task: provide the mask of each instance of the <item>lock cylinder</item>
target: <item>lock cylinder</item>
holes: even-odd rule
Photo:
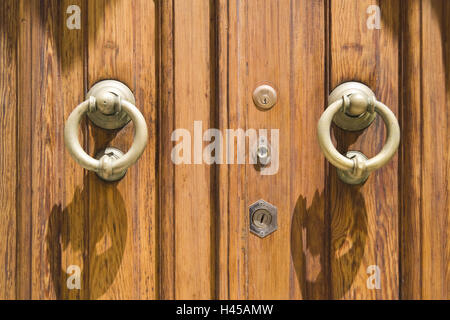
[[[263,238],[276,231],[277,229],[277,208],[273,205],[263,200],[259,200],[250,206],[249,209],[250,231],[254,234],[261,238]]]

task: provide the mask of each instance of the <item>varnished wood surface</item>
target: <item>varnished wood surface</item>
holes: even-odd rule
[[[158,183],[159,187],[159,244],[160,299],[175,299],[175,234],[173,231],[175,220],[174,213],[174,199],[175,189],[174,172],[175,166],[171,160],[171,153],[173,145],[168,143],[171,139],[171,135],[174,130],[174,114],[175,110],[174,99],[174,43],[173,28],[174,24],[173,5],[173,0],[159,1],[158,6],[159,28],[159,90],[158,94],[159,112],[159,129],[158,133],[159,161]]]
[[[157,240],[156,139],[156,9],[153,1],[95,1],[48,1],[24,1],[17,5],[17,16],[20,20],[17,57],[9,60],[18,62],[19,90],[15,93],[22,110],[17,121],[11,121],[9,125],[18,125],[17,168],[24,168],[16,176],[20,186],[16,195],[9,197],[17,203],[17,258],[19,262],[14,282],[18,298],[49,299],[153,299],[158,297]],[[88,88],[102,79],[117,79],[128,85],[135,94],[137,104],[147,121],[150,136],[147,148],[139,162],[128,170],[126,178],[116,184],[107,184],[99,180],[96,176],[81,169],[65,150],[63,139],[64,122],[77,104],[83,101]],[[91,156],[107,145],[115,146],[126,152],[132,143],[133,124],[117,132],[106,132],[83,120],[80,132],[80,141]],[[67,30],[65,9],[70,5],[79,5],[82,12],[82,30]],[[67,269],[71,264],[81,267],[81,290],[67,290]],[[15,152],[11,156],[15,163]]]
[[[449,173],[449,145],[450,129],[449,125],[450,95],[450,57],[448,41],[448,36],[450,31],[447,17],[450,12],[450,6],[447,1],[439,1],[434,0],[422,2],[422,21],[428,21],[422,25],[421,71],[422,83],[421,93],[422,97],[422,156],[421,173],[422,177],[421,196],[421,250],[422,298],[427,299],[439,297],[445,297],[450,298],[450,285],[449,242],[450,238],[449,225],[450,210],[449,197]]]
[[[20,21],[19,28],[15,29],[18,34],[17,55],[17,72],[18,76],[17,89],[17,103],[24,112],[19,112],[17,118],[17,167],[21,167],[21,173],[17,175],[16,203],[17,215],[16,252],[17,268],[16,269],[16,298],[29,299],[31,296],[31,232],[32,228],[31,213],[31,193],[32,161],[31,156],[32,152],[31,148],[32,126],[31,108],[32,102],[32,84],[31,75],[32,65],[31,60],[32,54],[31,45],[31,31],[32,25],[31,12],[32,8],[26,2],[20,1],[17,13],[17,19]],[[31,94],[20,94],[23,92],[28,92]]]
[[[17,174],[17,155],[16,151],[18,145],[16,132],[18,123],[17,118],[17,102],[16,98],[17,86],[17,50],[16,43],[18,39],[17,29],[18,15],[17,16],[18,7],[16,1],[3,1],[0,5],[0,53],[0,98],[2,110],[0,116],[0,167],[1,171],[0,184],[0,205],[1,221],[0,228],[1,238],[3,243],[0,249],[1,262],[3,266],[3,271],[0,277],[0,297],[4,299],[15,299],[17,285],[16,283],[17,257],[15,253],[15,249],[17,234],[17,219],[16,194],[17,182],[16,178]],[[16,12],[11,17],[10,12]]]
[[[449,217],[450,213],[449,194],[449,109],[450,86],[449,82],[450,66],[450,56],[448,43],[450,26],[446,17],[450,11],[450,5],[445,1],[409,1],[404,4],[405,12],[404,19],[405,27],[403,31],[403,82],[404,80],[402,111],[402,142],[400,170],[402,198],[401,203],[402,207],[400,225],[402,233],[400,252],[401,266],[401,297],[405,299],[450,299],[449,230]]]
[[[270,129],[279,130],[279,172],[274,175],[263,175],[251,165],[228,167],[229,190],[227,211],[229,231],[227,252],[229,263],[229,298],[277,299],[326,297],[327,261],[327,231],[323,204],[324,194],[324,166],[311,165],[321,163],[321,153],[315,140],[316,124],[324,107],[325,65],[325,21],[326,7],[324,1],[251,1],[247,2],[229,2],[228,65],[228,127],[235,129],[269,129],[268,140],[272,139]],[[263,240],[248,232],[248,207],[259,199],[263,199],[278,207],[278,230]],[[252,91],[263,82],[275,87],[279,98],[277,105],[269,111],[262,112],[255,108],[252,99]],[[318,276],[320,284],[312,288],[312,283]],[[308,217],[307,206],[315,210]]]
[[[109,0],[46,0],[20,1],[4,0],[0,5],[0,105],[0,217],[0,262],[5,269],[0,276],[0,298],[7,299],[421,299],[450,298],[449,111],[450,73],[449,22],[450,4],[443,0],[312,0],[187,1]],[[65,150],[63,138],[64,121],[94,83],[104,79],[117,79],[130,86],[149,127],[149,142],[144,154],[119,183],[106,183],[79,167]],[[362,81],[373,89],[378,99],[390,107],[399,119],[402,134],[399,152],[386,166],[374,172],[363,186],[351,187],[338,180],[335,168],[325,160],[316,140],[316,124],[327,104],[327,95],[336,85],[349,80]],[[234,129],[280,129],[279,168],[277,175],[263,176],[248,161],[248,141],[245,165],[172,164],[172,130],[186,128],[194,139],[193,121],[202,121],[203,128]],[[332,136],[339,151],[360,150],[370,157],[380,151],[387,133],[380,117],[365,132],[349,133],[333,127]],[[132,142],[133,124],[112,132],[100,129],[85,119],[80,127],[80,142],[91,156],[108,145],[127,151]],[[249,232],[248,206],[261,198],[278,207],[278,230],[262,240]],[[262,83],[272,84],[278,92],[278,104],[265,113],[255,108],[252,99],[253,88]],[[82,16],[81,30],[70,30],[65,27],[68,5],[80,5]],[[367,7],[374,3],[381,7],[381,30],[367,29]],[[67,290],[68,266],[81,266],[81,290]],[[377,265],[381,272],[381,290],[367,289],[367,267]]]
[[[156,19],[157,15],[154,2],[146,1],[118,1],[89,1],[88,14],[88,33],[93,40],[88,42],[88,57],[87,82],[89,87],[102,79],[116,79],[128,85],[134,93],[137,106],[144,116],[149,128],[149,140],[143,156],[134,166],[129,169],[124,179],[114,184],[101,183],[94,174],[89,174],[88,183],[90,204],[89,235],[89,264],[90,298],[135,299],[151,299],[157,297],[157,241],[157,220],[156,203],[157,199],[155,162],[156,130]],[[124,129],[113,133],[91,126],[89,144],[89,151],[94,154],[109,144],[125,151],[128,150],[132,142],[133,132],[133,125],[131,121]]]
[[[372,173],[367,182],[362,186],[350,186],[343,183],[337,177],[335,168],[331,167],[328,185],[330,192],[328,200],[331,216],[331,282],[333,298],[364,299],[397,299],[399,294],[398,254],[394,254],[398,249],[398,207],[397,154],[386,166]],[[368,30],[365,19],[354,19],[361,15],[367,18],[366,9],[373,3],[369,1],[331,1],[330,90],[346,81],[359,81],[370,87],[378,99],[388,106],[398,116],[399,84],[399,47],[400,1],[380,1],[379,5],[382,11],[381,29]],[[381,149],[385,141],[386,129],[380,116],[366,131],[353,133],[344,131],[334,126],[332,132],[338,149],[342,154],[349,150],[361,151],[369,158],[375,156]],[[368,275],[365,270],[372,265],[379,267],[381,279],[381,290],[368,290],[367,284]]]
[[[403,86],[401,95],[402,105],[407,107],[399,111],[401,115],[399,120],[402,126],[401,146],[399,152],[399,181],[403,187],[400,200],[401,209],[400,232],[400,241],[401,265],[400,274],[403,285],[401,294],[404,299],[420,299],[422,295],[422,267],[421,244],[421,233],[422,191],[421,187],[422,179],[421,167],[422,163],[422,129],[421,77],[418,73],[422,66],[421,59],[421,17],[422,13],[420,1],[410,0],[403,5],[404,10],[402,38],[403,48],[403,71],[402,78]]]
[[[211,189],[214,185],[212,167],[202,162],[202,153],[196,155],[192,151],[191,164],[181,164],[174,167],[174,183],[175,187],[174,204],[174,222],[171,230],[174,234],[174,262],[175,298],[180,299],[192,298],[197,299],[209,299],[214,297],[214,219],[215,215],[214,204]],[[215,111],[211,106],[214,98],[212,93],[213,87],[211,74],[212,68],[211,60],[213,47],[210,32],[211,25],[210,16],[212,10],[212,1],[193,1],[175,0],[173,4],[173,15],[175,23],[173,31],[174,41],[174,129],[183,128],[190,131],[193,150],[195,150],[194,134],[203,136],[203,132],[194,133],[194,125],[194,121],[201,121],[203,130],[213,127],[211,120]],[[201,161],[195,160],[198,155]],[[171,144],[169,140],[163,143]],[[200,145],[202,151],[204,146]]]

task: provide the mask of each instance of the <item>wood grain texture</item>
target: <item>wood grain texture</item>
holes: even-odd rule
[[[449,244],[449,218],[450,214],[449,197],[449,127],[450,79],[450,57],[447,37],[449,24],[446,17],[450,12],[450,7],[446,1],[431,0],[422,2],[422,102],[422,135],[423,139],[422,154],[422,206],[421,237],[422,249],[421,253],[422,263],[422,299],[446,299],[450,298],[449,268],[450,264],[448,252]]]
[[[137,188],[134,180],[135,176],[129,170],[122,181],[114,183],[102,183],[94,173],[88,173],[89,223],[89,293],[91,299],[130,299],[136,296],[133,278],[140,261],[134,258],[134,223]],[[133,52],[134,46],[133,36],[134,26],[132,22],[133,12],[133,7],[125,1],[97,1],[89,2],[88,13],[88,32],[91,39],[88,44],[88,88],[100,80],[109,79],[117,80],[125,84],[134,91],[134,72],[136,65]],[[131,122],[120,130],[111,131],[98,128],[93,125],[89,127],[89,151],[92,156],[107,146],[113,146],[125,152],[132,143],[133,124]],[[143,102],[135,102],[144,106]],[[142,111],[142,106],[136,106]]]
[[[17,161],[15,153],[10,159],[21,169],[17,174],[17,198],[10,196],[10,201],[16,201],[17,223],[12,220],[8,230],[14,233],[17,226],[15,256],[4,265],[11,266],[17,261],[15,287],[5,282],[22,299],[153,298],[157,298],[157,262],[156,161],[156,12],[152,1],[118,1],[90,2],[88,8],[86,0],[68,1],[47,0],[43,1],[21,1],[15,8],[20,24],[12,18],[6,25],[17,27],[18,35],[10,32],[9,45],[5,50],[18,46],[17,65],[14,51],[5,56],[12,60],[11,67],[16,69],[18,87],[14,96],[21,109],[9,124],[17,127]],[[87,89],[96,81],[109,78],[121,80],[129,85],[135,94],[138,106],[148,123],[149,135],[148,147],[137,165],[128,170],[127,178],[115,184],[107,184],[81,169],[65,150],[63,140],[64,122],[77,104],[84,100]],[[132,141],[132,123],[119,132],[107,133],[83,120],[79,137],[82,145],[93,155],[101,148],[110,144],[127,151]],[[66,26],[66,10],[69,5],[77,5],[81,8],[82,30],[69,30]],[[81,290],[67,289],[68,267],[74,265],[81,268]],[[10,101],[6,91],[4,101]],[[17,171],[11,170],[4,177]],[[127,19],[121,19],[124,12]],[[8,255],[15,250],[8,249]],[[7,277],[14,275],[7,271]]]
[[[402,106],[400,110],[401,118],[399,119],[402,130],[400,156],[400,181],[401,187],[400,246],[400,253],[401,299],[422,299],[421,231],[422,195],[422,139],[421,71],[422,62],[421,57],[421,1],[410,0],[403,4],[403,31],[402,42],[403,50],[402,81],[403,85],[402,92]]]
[[[20,1],[18,11],[19,18],[17,46],[18,53],[17,76],[17,102],[23,112],[18,112],[17,125],[17,167],[21,168],[20,172],[17,176],[17,192],[16,197],[17,219],[16,252],[17,261],[16,290],[18,299],[31,299],[31,237],[32,233],[31,208],[31,201],[32,157],[31,142],[32,132],[30,129],[32,125],[32,94],[21,94],[27,92],[32,93],[32,65],[31,61],[32,57],[32,38],[31,34],[32,26],[32,9],[28,2],[24,1]]]
[[[160,299],[175,299],[175,294],[175,216],[174,205],[175,183],[174,174],[175,170],[175,166],[171,159],[171,154],[174,143],[169,143],[174,127],[174,114],[175,110],[174,91],[174,18],[173,13],[174,9],[172,0],[166,1],[158,1],[159,31],[159,79],[159,130],[158,134],[159,142],[159,169],[158,173],[159,195],[159,210],[160,232],[159,242],[160,270]]]
[[[118,0],[89,2],[88,13],[88,87],[103,79],[113,79],[121,81],[131,88],[136,98],[136,104],[146,120],[149,130],[149,140],[144,153],[139,161],[129,169],[124,179],[115,183],[104,183],[93,173],[88,173],[87,182],[89,201],[89,294],[91,299],[149,299],[157,297],[157,213],[156,209],[157,193],[155,188],[156,182],[156,55],[156,12],[154,2]],[[92,156],[107,146],[113,146],[125,152],[129,149],[132,142],[133,123],[129,123],[125,128],[111,132],[90,125],[89,151]]]
[[[193,1],[175,0],[174,5],[174,18],[176,22],[174,29],[174,88],[174,100],[175,108],[174,128],[186,129],[190,132],[192,140],[191,164],[180,164],[175,167],[174,177],[176,189],[174,199],[174,208],[175,212],[173,231],[175,235],[175,299],[208,299],[214,296],[215,273],[214,268],[214,229],[213,218],[215,214],[213,202],[210,192],[213,181],[213,175],[210,166],[203,163],[202,157],[203,143],[196,144],[194,135],[201,135],[196,138],[203,138],[203,131],[194,133],[194,121],[200,121],[204,131],[211,127],[211,119],[213,111],[211,107],[211,69],[210,14],[212,2],[208,1]]]
[[[227,271],[230,276],[228,280],[229,299],[249,299],[248,264],[248,247],[249,227],[247,213],[247,198],[245,194],[246,183],[246,174],[247,166],[239,165],[228,165],[228,177],[227,177],[229,188],[227,198],[228,203],[226,215],[227,216],[228,238],[227,252],[228,256],[228,269]],[[227,109],[227,116],[222,122],[223,129],[231,129],[246,128],[245,115],[241,110],[247,104],[243,93],[248,89],[239,84],[238,71],[246,70],[245,68],[246,60],[241,59],[242,53],[237,37],[242,27],[241,25],[242,17],[238,12],[242,13],[243,3],[239,1],[233,1],[228,3],[228,26],[227,71],[228,75],[227,84],[227,92],[228,96]],[[223,179],[224,176],[218,176]],[[235,148],[233,144],[231,148]]]
[[[217,253],[216,268],[216,299],[220,299],[224,300],[230,298],[230,284],[229,244],[230,240],[229,219],[229,195],[230,191],[229,184],[229,166],[226,164],[217,164],[217,182],[218,186],[217,193],[217,198],[218,214],[216,226],[216,247]],[[216,66],[216,89],[218,92],[216,97],[217,101],[216,122],[217,126],[222,132],[229,127],[228,112],[229,106],[228,83],[229,77],[228,70],[229,11],[228,0],[221,0],[216,2],[215,10],[216,14],[216,27],[217,47]]]
[[[400,251],[401,263],[401,298],[406,299],[449,299],[449,229],[448,220],[450,212],[448,196],[449,180],[448,162],[449,120],[449,89],[450,61],[448,42],[448,23],[445,17],[449,13],[450,7],[445,1],[430,1],[410,1],[405,4],[405,28],[403,34],[403,66],[402,73],[404,82],[402,112],[402,157],[401,168],[402,214],[401,224],[402,238]]]
[[[87,239],[84,235],[88,225],[88,199],[83,188],[85,177],[84,173],[63,146],[57,155],[62,160],[61,167],[61,188],[59,192],[62,196],[61,202],[53,204],[50,215],[47,222],[45,247],[52,287],[57,299],[85,299],[89,297],[87,277],[84,276],[88,268],[87,253]],[[75,1],[65,0],[59,2],[56,8],[55,17],[49,17],[57,23],[54,27],[55,37],[54,43],[56,51],[55,63],[59,74],[50,80],[60,89],[52,94],[57,100],[50,106],[53,110],[61,109],[63,119],[58,119],[56,134],[62,135],[65,121],[69,116],[75,106],[85,99],[85,70],[84,66],[85,58],[86,28],[87,16],[82,14],[87,10],[86,1]],[[80,7],[82,13],[81,30],[69,30],[66,26],[66,20],[70,14],[64,14],[70,5],[76,5]],[[67,279],[73,272],[69,266],[79,266],[81,273],[81,290],[69,290],[67,286]],[[80,142],[86,149],[87,145],[87,132],[86,127],[87,121],[84,120],[81,126]]]
[[[67,17],[59,11],[67,2],[44,1],[40,2],[20,2],[20,14],[21,18],[19,46],[19,72],[20,76],[18,100],[24,111],[19,119],[18,139],[20,143],[18,165],[24,168],[23,173],[17,178],[21,185],[18,191],[18,225],[17,258],[20,262],[17,279],[18,286],[17,293],[19,298],[47,299],[54,298],[75,299],[83,297],[84,283],[81,290],[68,291],[66,281],[68,276],[66,272],[69,265],[78,265],[83,267],[84,255],[83,248],[84,222],[83,216],[87,204],[84,200],[72,201],[79,193],[78,184],[82,181],[83,175],[65,152],[62,134],[64,125],[64,120],[80,100],[84,98],[83,59],[83,33],[75,31],[71,33],[64,30]],[[84,8],[82,0],[70,4],[76,4]]]
[[[330,260],[329,256],[330,220],[330,214],[325,205],[327,196],[327,167],[322,157],[322,153],[316,140],[317,123],[327,102],[326,93],[328,89],[328,40],[329,1],[294,1],[291,6],[290,40],[291,44],[290,55],[289,99],[290,103],[290,132],[286,133],[291,136],[290,154],[284,165],[290,170],[289,182],[290,186],[290,211],[292,215],[290,223],[290,246],[292,261],[290,299],[329,299]],[[279,139],[282,144],[284,139]]]
[[[132,0],[3,0],[0,5],[0,176],[1,249],[0,299],[450,299],[450,183],[449,130],[450,111],[450,2],[443,0],[230,0]],[[386,166],[376,171],[363,186],[347,186],[338,179],[335,168],[324,159],[316,138],[317,121],[327,106],[328,93],[340,83],[351,80],[363,82],[398,116],[402,133],[399,153]],[[64,122],[92,85],[103,79],[117,79],[130,87],[149,128],[148,146],[141,158],[118,183],[106,183],[80,167],[65,150],[63,138]],[[266,176],[248,162],[252,144],[246,139],[244,164],[205,165],[202,151],[210,142],[204,141],[203,132],[194,132],[194,121],[202,121],[202,129],[219,128],[227,143],[226,129],[268,129],[269,142],[274,142],[270,129],[279,129],[278,173]],[[381,149],[387,134],[380,116],[366,131],[351,133],[332,127],[332,137],[339,151],[360,150],[371,158]],[[92,157],[107,145],[128,151],[133,139],[133,123],[117,131],[102,130],[85,119],[80,126],[79,141]],[[262,240],[249,232],[248,206],[261,198],[278,207],[278,230]],[[191,164],[174,165],[172,155],[174,129],[187,129],[191,136]],[[257,110],[252,100],[253,89],[264,82],[276,88],[279,102],[270,111]],[[81,7],[81,30],[69,30],[66,25],[68,5]],[[367,7],[376,4],[381,8],[381,30],[367,29]],[[381,272],[381,290],[369,290],[367,268],[376,264]],[[81,268],[81,290],[69,290],[66,283],[73,264]]]
[[[64,114],[62,104],[61,83],[59,79],[61,72],[59,60],[60,8],[56,1],[44,1],[40,3],[32,2],[31,7],[33,25],[32,30],[32,57],[31,62],[33,70],[31,76],[31,87],[32,103],[30,111],[31,117],[31,128],[26,128],[32,131],[31,144],[32,173],[31,188],[31,219],[32,223],[31,234],[31,299],[57,299],[58,292],[52,282],[52,266],[55,259],[61,259],[57,256],[48,258],[47,253],[47,237],[50,231],[49,220],[53,215],[53,210],[62,205],[64,194],[62,187],[64,183],[64,155],[63,128]]]
[[[1,107],[0,120],[0,210],[1,219],[0,230],[2,242],[0,249],[0,260],[2,267],[2,271],[0,277],[0,299],[16,299],[16,257],[15,253],[17,232],[16,231],[16,195],[17,179],[16,181],[17,169],[16,165],[17,157],[17,138],[16,134],[17,126],[17,102],[16,98],[17,86],[17,49],[16,44],[18,37],[17,27],[18,19],[18,6],[16,1],[3,1],[0,5],[0,68],[1,72],[0,77],[0,103]]]
[[[372,173],[368,181],[362,186],[350,186],[341,182],[337,177],[335,168],[330,167],[329,194],[329,207],[331,211],[331,281],[332,299],[398,299],[399,280],[398,273],[398,202],[397,155],[385,167]],[[368,30],[366,23],[368,18],[366,11],[373,1],[331,1],[331,24],[330,89],[347,81],[358,81],[367,85],[375,92],[377,99],[386,104],[398,116],[399,84],[399,63],[398,59],[400,10],[399,1],[379,1],[382,17],[381,29]],[[366,131],[357,133],[346,132],[335,128],[332,130],[339,150],[342,154],[349,150],[359,150],[370,158],[376,155],[381,149],[385,139],[385,128],[380,116]],[[365,270],[372,265],[378,266],[381,272],[381,290],[368,290],[367,283],[368,275]]]
[[[157,79],[157,14],[156,6],[154,1],[141,0],[135,3],[133,14],[135,26],[135,43],[134,47],[136,64],[134,69],[135,79],[134,90],[136,98],[141,103],[144,116],[148,124],[149,130],[149,138],[146,151],[138,161],[142,162],[136,168],[134,179],[135,187],[138,191],[135,201],[133,230],[138,230],[134,235],[134,248],[135,260],[139,261],[138,268],[134,274],[133,282],[138,284],[137,297],[144,300],[153,299],[158,297],[158,245],[158,214],[157,210],[158,196],[156,179],[157,163]]]
[[[246,165],[234,165],[229,167],[228,221],[229,225],[228,253],[229,265],[229,294],[231,299],[283,299],[307,297],[314,298],[324,294],[327,269],[325,213],[323,203],[324,166],[316,165],[322,162],[318,146],[314,138],[316,123],[320,116],[324,104],[325,66],[325,19],[326,9],[324,1],[241,1],[229,3],[228,64],[228,126],[232,129],[268,129],[267,138],[275,145],[270,129],[279,130],[279,153],[278,168],[273,175],[264,175],[249,163],[248,156],[253,145],[249,140],[246,145]],[[249,233],[248,206],[262,198],[278,208],[278,231],[263,239]],[[278,104],[269,111],[263,112],[255,107],[252,100],[253,89],[265,82],[277,89]],[[303,150],[309,152],[299,152],[300,145]],[[312,290],[316,280],[319,284]]]

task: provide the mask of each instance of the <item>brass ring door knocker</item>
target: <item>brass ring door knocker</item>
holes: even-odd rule
[[[382,167],[393,157],[399,146],[400,138],[400,130],[398,122],[393,112],[385,105],[377,100],[374,93],[366,86],[357,82],[347,82],[337,87],[329,96],[329,105],[320,118],[318,125],[318,136],[319,144],[327,160],[337,168],[339,178],[346,183],[351,184],[361,184],[365,182],[371,172]],[[331,139],[330,132],[331,123],[333,122],[339,127],[345,130],[354,131],[362,130],[370,125],[378,113],[381,116],[385,123],[387,131],[387,137],[386,142],[381,151],[374,157],[369,159],[362,153],[358,151],[348,151],[346,156],[339,153],[334,146]]]
[[[125,174],[128,168],[136,162],[142,154],[146,146],[148,138],[148,132],[146,123],[144,118],[140,111],[136,108],[134,96],[129,88],[120,82],[112,80],[106,80],[98,83],[91,88],[87,95],[87,100],[83,102],[74,109],[67,120],[64,130],[64,136],[65,144],[69,152],[76,162],[86,169],[92,171],[96,172],[99,177],[107,181],[116,181],[122,178]],[[80,145],[78,138],[79,125],[82,118],[85,114],[98,126],[105,129],[117,129],[122,127],[132,120],[135,127],[134,141],[129,151],[125,154],[115,148],[110,147],[105,150],[94,159],[87,154]]]

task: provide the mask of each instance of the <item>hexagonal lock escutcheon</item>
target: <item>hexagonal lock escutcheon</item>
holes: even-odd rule
[[[263,200],[259,200],[250,206],[249,209],[250,231],[262,239],[277,230],[277,208],[273,205]]]

